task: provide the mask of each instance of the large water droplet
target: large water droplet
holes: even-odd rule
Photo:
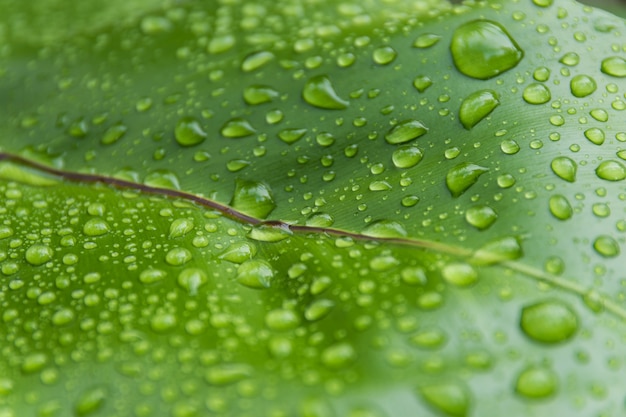
[[[422,160],[423,156],[422,151],[418,148],[414,146],[408,145],[404,145],[395,150],[392,155],[392,160],[394,164],[397,168],[410,168],[418,164]]]
[[[274,271],[269,263],[261,260],[247,260],[238,267],[236,279],[239,283],[250,288],[257,289],[265,289],[271,287],[271,281],[274,276]]]
[[[488,168],[465,162],[454,167],[446,174],[446,184],[453,197],[457,197],[461,195],[474,184],[475,184],[481,175],[488,171]]]
[[[466,212],[465,217],[466,221],[471,225],[481,230],[487,229],[489,227],[495,222],[498,216],[494,209],[486,205],[480,205],[469,208]]]
[[[256,246],[249,242],[237,242],[230,245],[226,249],[218,258],[231,262],[235,263],[240,264],[248,260],[253,258],[257,251]]]
[[[335,90],[329,78],[324,75],[320,75],[310,78],[305,85],[302,94],[304,100],[311,105],[323,109],[345,109],[350,103],[340,97]]]
[[[144,184],[153,187],[159,188],[180,189],[180,185],[178,177],[172,172],[168,170],[163,169],[159,169],[150,173],[146,176],[144,180]]]
[[[418,391],[427,404],[439,412],[451,417],[466,417],[469,411],[471,400],[470,394],[466,388],[458,383],[451,382],[447,382],[421,386]]]
[[[549,207],[551,214],[555,217],[560,220],[566,220],[572,217],[573,213],[573,210],[567,198],[561,195],[557,194],[552,196],[549,201]]]
[[[157,269],[150,268],[142,271],[139,276],[139,280],[144,284],[150,284],[161,281],[167,276],[167,272]]]
[[[395,221],[387,220],[381,220],[370,223],[364,230],[363,228],[362,234],[373,237],[382,238],[405,237],[408,235],[406,230],[403,225]]]
[[[605,136],[604,131],[598,128],[592,128],[585,130],[584,134],[587,139],[591,142],[597,145],[601,145],[603,144],[605,140]]]
[[[179,275],[177,281],[180,286],[186,290],[191,295],[196,295],[199,288],[207,282],[207,278],[206,274],[202,269],[196,268],[185,268]]]
[[[84,234],[91,237],[100,236],[107,234],[110,230],[110,226],[108,224],[104,219],[100,218],[92,218],[87,221],[83,226],[83,230]]]
[[[279,92],[270,87],[262,85],[254,85],[248,87],[244,89],[243,97],[247,104],[253,105],[257,105],[273,101],[275,99],[279,96]]]
[[[486,20],[474,20],[461,26],[454,32],[450,48],[455,65],[460,72],[470,77],[480,79],[487,79],[498,75],[516,66],[521,60],[524,53],[503,27],[496,23]]]
[[[192,254],[188,249],[184,248],[174,248],[170,250],[166,255],[165,259],[167,263],[173,266],[177,266],[182,265],[188,262],[192,259]]]
[[[276,206],[270,187],[264,183],[253,181],[237,179],[234,193],[230,203],[232,207],[249,215],[259,218],[266,218]]]
[[[553,159],[551,163],[551,168],[554,173],[560,178],[569,182],[574,182],[576,178],[577,164],[573,160],[569,158],[564,156],[560,156]]]
[[[559,300],[547,300],[523,307],[520,324],[522,329],[527,336],[534,340],[545,343],[558,343],[570,339],[578,329],[578,318],[570,306]]]
[[[287,225],[278,225],[280,226],[262,224],[261,225],[254,227],[250,232],[248,236],[253,239],[258,241],[269,242],[277,242],[286,239],[292,235],[292,232]]]
[[[248,121],[242,118],[236,118],[228,121],[223,125],[221,129],[221,133],[224,137],[231,138],[241,138],[253,135],[256,131],[250,124]]]
[[[601,66],[601,71],[606,74],[612,76],[621,78],[626,77],[626,60],[621,57],[613,56],[615,57],[610,57],[603,60]]]
[[[464,263],[450,263],[443,267],[442,272],[443,278],[449,283],[458,287],[467,287],[473,285],[478,279],[478,275],[475,269],[471,265]]]
[[[521,246],[517,238],[508,236],[496,239],[485,244],[476,251],[472,257],[472,263],[479,265],[488,265],[511,260],[519,259],[523,254]]]
[[[385,136],[386,141],[391,144],[400,144],[408,142],[418,138],[422,136],[428,132],[428,129],[420,121],[414,120],[407,120],[399,123],[387,132]]]
[[[291,128],[289,129],[284,129],[278,132],[278,136],[284,143],[291,144],[301,139],[307,133],[307,129],[301,128]]]
[[[620,181],[626,179],[626,167],[622,163],[617,161],[610,160],[608,161],[603,161],[596,169],[596,175],[600,178],[604,180],[611,181]]]
[[[184,219],[180,218],[182,219],[177,219],[173,221],[170,225],[169,234],[169,238],[172,239],[184,236],[188,233],[194,228],[194,224],[192,220],[188,219]]]
[[[515,389],[518,394],[528,398],[544,398],[553,395],[557,389],[557,376],[553,371],[545,367],[531,366],[521,372],[517,379]]]
[[[572,94],[576,97],[580,98],[585,97],[591,94],[595,91],[597,87],[596,83],[594,79],[586,75],[577,75],[571,79],[570,84],[570,89]]]
[[[177,123],[175,129],[175,138],[178,143],[183,146],[193,146],[201,143],[207,138],[207,133],[202,128],[198,120],[192,117],[183,117]]]
[[[52,259],[54,252],[49,246],[42,244],[34,244],[27,249],[25,255],[25,260],[32,265],[37,266],[42,265],[46,263]]]
[[[469,130],[490,114],[500,103],[498,95],[494,90],[481,90],[471,94],[462,102],[459,113],[459,118],[464,127]]]
[[[600,255],[604,257],[614,257],[620,254],[620,247],[617,241],[610,236],[602,235],[595,239],[593,246],[595,251]]]
[[[551,93],[549,89],[543,84],[537,83],[532,83],[525,88],[523,92],[523,98],[527,103],[532,104],[542,104],[548,102],[551,98]]]

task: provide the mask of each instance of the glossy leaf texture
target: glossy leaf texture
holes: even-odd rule
[[[5,416],[361,416],[621,415],[625,410],[624,386],[626,202],[626,49],[624,20],[568,0],[526,0],[453,5],[437,1],[324,2],[266,1],[97,2],[93,10],[68,9],[51,18],[50,24],[29,30],[63,2],[59,0],[0,1],[7,13],[0,17],[0,266],[1,338],[0,415]]]

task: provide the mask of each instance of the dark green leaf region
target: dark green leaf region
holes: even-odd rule
[[[89,0],[0,0],[0,417],[202,417],[463,417],[626,416],[626,274],[626,24],[620,17],[570,0],[495,0],[455,2],[436,0]]]

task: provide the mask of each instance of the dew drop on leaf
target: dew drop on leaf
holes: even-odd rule
[[[433,83],[433,82],[430,77],[429,77],[425,75],[420,75],[415,78],[413,82],[413,86],[421,93],[427,90]]]
[[[172,25],[171,21],[164,17],[160,16],[146,16],[141,20],[140,25],[141,30],[144,34],[149,35],[155,35],[166,32],[170,31],[172,29]]]
[[[610,160],[608,161],[603,161],[596,169],[596,175],[600,178],[604,180],[611,181],[620,181],[626,179],[626,167],[622,163],[617,161]]]
[[[470,394],[466,388],[458,383],[452,382],[444,382],[427,385],[423,385],[418,389],[421,396],[428,405],[439,412],[447,416],[454,417],[466,417],[469,412],[471,400]]]
[[[570,89],[572,94],[576,97],[580,98],[585,97],[591,94],[595,91],[597,87],[596,83],[594,79],[586,75],[581,74],[573,77],[570,82]]]
[[[182,146],[192,146],[200,144],[206,139],[207,135],[206,133],[202,128],[198,120],[192,117],[183,117],[177,123],[175,129],[175,140]]]
[[[356,359],[356,352],[351,344],[343,342],[328,347],[322,351],[321,358],[322,363],[327,367],[331,369],[340,369],[345,368],[353,363]]]
[[[549,397],[556,392],[558,385],[558,380],[556,374],[548,368],[541,366],[530,366],[522,371],[518,377],[515,385],[515,389],[518,394],[524,397],[533,399]]]
[[[596,252],[600,255],[607,258],[616,256],[620,254],[620,247],[617,241],[609,236],[603,235],[598,237],[594,240],[593,247]]]
[[[443,330],[437,327],[430,327],[421,329],[410,337],[411,344],[423,349],[437,349],[442,347],[445,343],[447,339],[445,334]]]
[[[522,310],[520,325],[524,333],[533,340],[540,342],[553,344],[565,341],[573,337],[579,326],[577,316],[570,306],[559,300],[547,300],[526,306]]]
[[[464,263],[451,263],[444,266],[442,270],[442,276],[446,282],[458,287],[469,287],[478,281],[478,275],[475,269],[471,265]]]
[[[556,218],[560,220],[566,220],[572,217],[573,213],[573,210],[567,198],[559,194],[557,194],[550,197],[549,202],[549,209],[552,215]]]
[[[461,105],[459,113],[459,119],[464,127],[469,130],[490,114],[500,103],[498,95],[494,90],[481,90],[473,93],[464,99]]]
[[[192,259],[192,254],[188,249],[184,248],[174,248],[170,250],[166,255],[165,259],[167,263],[173,266],[177,266],[182,265],[188,262]]]
[[[251,54],[246,57],[242,62],[241,69],[245,72],[250,72],[260,68],[268,63],[274,59],[274,54],[268,51],[260,51]]]
[[[578,54],[574,52],[568,52],[558,61],[568,66],[575,66],[579,64],[580,58]]]
[[[387,220],[380,220],[370,223],[362,232],[363,235],[379,238],[383,238],[406,237],[408,234],[404,226],[399,223],[395,221]]]
[[[149,268],[142,271],[139,275],[139,281],[144,284],[152,284],[163,280],[167,275],[165,271],[158,269],[153,268]]]
[[[309,104],[315,107],[334,110],[345,109],[349,105],[348,101],[341,98],[335,90],[328,76],[324,75],[319,75],[309,79],[306,83],[303,89],[302,94],[303,99]]]
[[[306,221],[306,226],[317,227],[330,227],[334,223],[334,219],[332,215],[325,213],[315,213],[309,217]]]
[[[427,278],[426,271],[421,267],[406,267],[402,269],[401,274],[402,281],[406,284],[414,286],[422,286],[426,284],[428,280]]]
[[[169,238],[172,239],[184,236],[191,231],[194,227],[193,221],[189,219],[182,218],[180,219],[176,219],[170,224],[169,233]]]
[[[483,174],[488,171],[488,168],[465,162],[455,166],[449,170],[446,176],[446,185],[453,197],[457,197],[461,195],[477,182],[478,178]]]
[[[235,242],[228,246],[224,251],[218,258],[231,262],[235,263],[240,264],[248,260],[253,258],[256,254],[257,250],[255,245],[250,242]]]
[[[287,308],[282,308],[269,311],[265,317],[265,322],[268,328],[274,331],[285,331],[292,330],[298,327],[300,323],[300,319],[296,313],[292,310]]]
[[[475,252],[471,259],[474,264],[479,265],[490,265],[500,262],[513,260],[521,258],[523,253],[521,245],[517,238],[509,236],[501,237],[486,243]]]
[[[307,129],[301,128],[291,128],[282,130],[278,133],[278,137],[284,142],[288,144],[294,143],[301,139],[307,133]]]
[[[270,187],[264,183],[253,181],[237,179],[233,196],[230,203],[232,207],[249,215],[259,218],[266,218],[276,206]]]
[[[274,277],[274,271],[271,266],[267,262],[260,260],[249,260],[244,262],[238,267],[236,279],[239,283],[247,287],[255,289],[265,289],[271,287],[271,282]]]
[[[207,282],[207,278],[205,273],[202,269],[198,268],[187,268],[180,272],[177,280],[178,284],[183,288],[191,295],[196,295],[199,288]]]
[[[542,104],[548,102],[551,98],[551,93],[549,89],[545,85],[538,83],[532,83],[525,88],[523,92],[523,98],[527,103],[532,104]]]
[[[242,138],[247,137],[254,134],[256,131],[251,125],[248,121],[242,118],[235,118],[226,122],[222,127],[220,132],[224,137],[229,138]]]
[[[116,124],[107,129],[102,138],[101,143],[105,145],[109,145],[115,143],[123,137],[126,133],[128,129],[126,125],[120,124]]]
[[[416,38],[416,39],[413,43],[413,47],[422,49],[429,48],[433,46],[441,40],[441,36],[435,34],[429,33],[424,33]]]
[[[385,136],[386,141],[391,144],[400,144],[408,142],[418,138],[422,136],[428,132],[428,129],[420,121],[414,120],[406,120],[399,123],[387,132]]]
[[[270,102],[276,99],[279,95],[279,92],[268,86],[262,85],[254,85],[245,88],[243,95],[245,102],[250,105],[257,105]]]
[[[25,257],[26,261],[32,265],[37,266],[44,264],[52,259],[54,253],[52,249],[48,246],[43,244],[35,244],[26,249]]]
[[[83,226],[83,230],[84,234],[91,237],[100,236],[107,234],[110,230],[110,226],[108,224],[104,219],[100,218],[92,218],[87,221]]]
[[[159,188],[180,189],[180,185],[178,177],[172,172],[168,170],[161,169],[154,171],[147,175],[144,180],[144,184],[153,187]]]
[[[331,300],[325,299],[321,299],[313,301],[305,310],[304,315],[305,319],[309,321],[317,321],[322,319],[328,315],[334,307],[335,303]]]
[[[598,128],[591,128],[586,130],[585,129],[584,135],[588,140],[596,145],[601,145],[603,144],[605,140],[605,136],[604,131]]]
[[[253,373],[251,367],[245,364],[230,363],[228,364],[215,365],[209,368],[205,374],[205,379],[209,384],[217,386],[224,386],[236,383],[251,377]]]
[[[422,160],[423,156],[422,151],[418,148],[414,146],[408,145],[398,147],[393,153],[392,156],[392,160],[394,164],[397,168],[410,168],[418,164]]]
[[[455,66],[463,74],[476,79],[489,79],[515,67],[521,60],[523,56],[523,51],[502,26],[497,23],[486,20],[476,20],[464,24],[455,30],[450,47]]]
[[[626,77],[626,60],[621,57],[614,56],[604,59],[601,64],[601,71],[606,74],[612,76],[621,78]]]
[[[570,182],[574,182],[576,179],[577,165],[571,158],[560,156],[553,159],[551,163],[551,168],[554,173],[559,177],[564,180]]]
[[[292,234],[291,230],[287,227],[268,225],[263,224],[252,228],[248,236],[252,239],[259,241],[268,242],[277,242],[289,238]]]
[[[486,229],[492,225],[496,220],[498,216],[494,209],[486,205],[480,205],[478,206],[470,207],[465,214],[465,218],[468,223],[473,226],[480,230]]]
[[[81,396],[76,401],[74,409],[76,415],[80,417],[93,414],[102,408],[103,405],[107,398],[107,390],[103,387],[95,387],[89,389],[81,394]]]

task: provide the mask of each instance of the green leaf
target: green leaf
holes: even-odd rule
[[[63,0],[0,1],[0,149],[0,299],[2,304],[0,416],[83,416],[380,416],[415,415],[468,416],[623,415],[624,358],[620,347],[626,337],[623,275],[626,216],[623,19],[568,0],[470,3],[458,6],[438,1],[301,2],[297,1],[109,1],[67,7]]]

